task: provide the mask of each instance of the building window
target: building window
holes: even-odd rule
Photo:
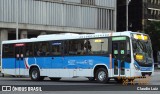
[[[108,10],[100,8],[98,10],[98,17],[97,15],[98,19],[98,24],[97,28],[100,29],[109,30],[113,30],[113,11],[112,10]]]
[[[95,5],[95,0],[81,0],[81,4],[94,5]]]

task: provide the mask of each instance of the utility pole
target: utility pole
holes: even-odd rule
[[[128,23],[128,10],[129,4],[131,0],[126,0],[126,31],[128,31],[128,26],[129,28]]]
[[[15,4],[16,2],[15,6],[16,4],[16,13],[15,11],[16,15],[16,38],[18,41],[19,37],[18,39],[19,32],[18,29],[19,31],[18,27],[19,29],[18,24],[18,18],[19,14],[18,16],[19,12],[18,7],[19,9],[18,3],[19,5],[18,0],[16,0]]]

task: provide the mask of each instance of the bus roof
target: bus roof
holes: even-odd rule
[[[113,36],[120,36],[120,35],[124,36],[122,35],[126,36],[130,36],[131,33],[140,33],[138,32],[124,31],[126,32],[116,32],[102,33],[88,34],[81,34],[69,33],[55,34],[45,35],[41,35],[36,38],[24,39],[16,40],[12,40],[2,41],[2,44],[7,44],[16,43],[20,43],[33,42],[44,41],[59,40],[75,39],[79,39],[94,38],[106,37]]]

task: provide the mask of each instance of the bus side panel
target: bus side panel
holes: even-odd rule
[[[41,76],[57,77],[60,77],[60,70],[58,69],[62,69],[63,65],[62,67],[63,63],[62,59],[63,61],[62,57],[36,57],[35,59],[36,63],[34,64],[38,65],[39,69],[40,67]]]
[[[27,62],[27,65],[31,67],[32,66],[38,66],[38,67],[40,71],[40,75],[43,76],[55,77],[59,77],[60,76],[59,72],[60,74],[60,69],[63,69],[63,65],[62,67],[63,63],[62,59],[63,61],[62,57],[32,57],[34,58],[30,57],[32,58],[29,57],[26,62]]]
[[[73,75],[73,77],[76,76],[80,76],[93,77],[93,76],[94,67],[97,65],[104,65],[108,68],[110,64],[109,59],[109,57],[105,56],[76,56],[78,57],[74,56],[67,56],[69,57],[65,57],[64,62],[64,67],[73,71],[71,75],[70,73],[70,76]],[[73,69],[75,70],[72,70]]]
[[[130,68],[131,63],[125,62],[125,66],[124,64],[125,68],[124,66],[125,70],[125,76],[127,77],[131,77],[131,66]]]
[[[94,75],[93,76],[94,67],[97,65],[104,65],[108,68],[110,64],[109,59],[109,57],[105,56],[67,56],[65,57],[42,57],[28,58],[28,62],[29,66],[33,65],[37,65],[40,69],[41,76],[58,77],[73,77],[78,76],[93,77]],[[109,68],[108,71],[110,71]]]
[[[16,65],[15,61],[15,58],[2,58],[2,64],[3,62],[2,67],[2,73],[6,74],[15,75],[16,74],[15,72],[16,68],[15,70],[16,67],[15,63]]]

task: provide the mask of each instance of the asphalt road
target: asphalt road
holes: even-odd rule
[[[23,94],[21,93],[26,94],[45,94],[43,93],[48,94],[109,94],[107,93],[114,94],[125,94],[123,93],[130,94],[159,94],[160,92],[160,91],[115,91],[117,88],[117,87],[113,88],[113,90],[109,91],[105,91],[104,89],[97,91],[95,91],[97,87],[98,89],[100,85],[102,89],[103,88],[104,88],[108,87],[108,88],[116,86],[120,86],[122,87],[123,86],[122,84],[118,84],[116,81],[112,80],[108,83],[107,84],[102,84],[98,83],[95,81],[88,81],[88,79],[86,78],[63,78],[62,80],[55,82],[56,81],[52,81],[48,78],[44,78],[46,79],[43,81],[31,81],[30,78],[22,77],[24,78],[18,78],[10,77],[6,76],[8,77],[0,77],[0,85],[5,85],[3,86],[10,85],[24,85],[22,86],[32,85],[37,86],[35,85],[42,86],[48,86],[53,85],[54,87],[52,88],[55,88],[55,86],[60,86],[58,87],[61,88],[65,91],[58,91],[54,89],[56,91],[51,91],[33,92],[0,92],[0,94]],[[160,71],[155,71],[154,75],[149,81],[148,85],[160,85]],[[76,89],[77,89],[76,86],[81,86],[78,89],[78,91],[68,91],[63,88],[67,88],[63,86],[65,86],[69,87],[70,86]],[[82,89],[86,88],[84,87],[87,86],[92,86],[93,90],[87,91],[81,90]],[[136,81],[135,79],[136,86],[140,86],[138,84],[139,79],[137,79]],[[128,87],[133,87],[133,85],[129,84]],[[105,85],[105,87],[103,86]],[[120,87],[118,87],[119,89]],[[127,87],[126,89],[128,89]],[[158,89],[160,90],[160,88]],[[87,88],[89,87],[86,87]]]

